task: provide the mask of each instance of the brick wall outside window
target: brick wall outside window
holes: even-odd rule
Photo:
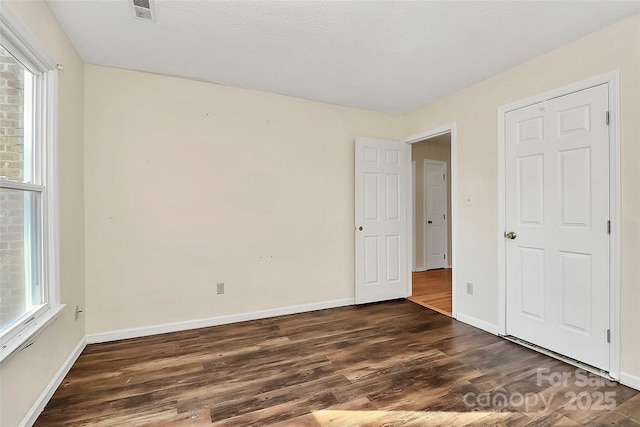
[[[4,192],[0,196],[0,325],[4,325],[23,314],[26,306],[24,284],[24,200],[18,192]],[[23,117],[23,87],[23,67],[4,49],[0,45],[0,176],[13,180],[23,181],[23,151],[24,146]]]

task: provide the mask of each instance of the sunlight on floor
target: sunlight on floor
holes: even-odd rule
[[[436,411],[432,412],[408,411],[362,410],[358,411],[340,410],[328,410],[312,411],[315,421],[321,426],[348,426],[379,425],[399,426],[403,425],[440,426],[461,426],[481,420],[492,423],[506,420],[514,416],[521,417],[521,414],[506,412],[476,411],[468,412],[444,412]]]

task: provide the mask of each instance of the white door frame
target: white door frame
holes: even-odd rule
[[[423,162],[423,222],[426,218],[427,208],[427,184],[426,163],[443,165],[446,177],[447,161],[432,160],[430,159],[424,159]],[[448,207],[447,192],[445,192],[445,202],[444,206],[445,210],[445,224],[447,224],[446,231],[447,233],[445,239],[445,254],[448,254],[448,248],[449,244],[448,239],[448,228],[449,216]],[[427,228],[426,224],[423,224],[423,265],[426,271],[427,267]],[[445,190],[447,190],[448,180],[447,176],[445,179]],[[444,269],[449,264],[450,260],[448,258]]]
[[[457,234],[456,229],[456,219],[457,215],[456,204],[457,148],[457,139],[456,122],[441,127],[425,131],[400,140],[408,144],[413,144],[447,133],[451,133],[451,154],[450,158],[451,164],[451,175],[450,179],[451,191],[451,209],[450,218],[452,230],[451,247],[451,259],[449,260],[452,270],[452,318],[457,318],[457,294],[456,290],[457,276],[456,238]],[[410,203],[407,208],[408,216],[408,236],[413,236],[414,230],[414,211]],[[413,180],[407,180],[407,200],[413,200],[414,187]],[[409,295],[411,295],[412,285],[412,272],[410,268],[408,275],[408,281]],[[407,165],[411,168],[412,156],[412,151],[410,147],[407,151]],[[413,244],[408,242],[409,259],[413,259]]]
[[[417,263],[416,254],[416,238],[415,234],[411,234],[412,246],[412,250],[411,254],[412,264],[412,272],[416,270],[416,261]],[[411,163],[412,167],[412,176],[411,180],[412,184],[410,185],[415,185],[416,177],[416,161],[412,159]],[[411,196],[411,208],[413,213],[415,213],[416,204],[415,203],[415,195],[412,191]],[[415,215],[411,215],[409,218],[412,222],[412,229],[416,230]],[[409,294],[412,295],[412,292]]]
[[[506,251],[504,234],[505,230],[505,150],[506,146],[505,133],[506,113],[511,111],[547,100],[603,84],[608,84],[609,96],[609,114],[610,122],[609,129],[610,151],[610,219],[611,223],[610,246],[610,328],[611,332],[610,349],[610,365],[609,376],[619,380],[620,370],[620,326],[621,322],[620,271],[620,133],[619,106],[619,70],[611,72],[543,93],[499,107],[497,111],[498,119],[498,221],[497,225],[498,253],[498,333],[506,336],[506,270],[505,259]]]

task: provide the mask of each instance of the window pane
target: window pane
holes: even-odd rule
[[[0,331],[14,324],[19,318],[43,303],[43,293],[40,284],[40,250],[41,232],[39,216],[39,206],[40,192],[35,192],[0,188]]]
[[[33,182],[33,84],[34,78],[33,74],[17,61],[18,60],[0,44],[0,178],[23,182]]]

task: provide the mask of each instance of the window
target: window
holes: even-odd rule
[[[1,8],[0,65],[0,364],[28,344],[36,334],[57,316],[63,307],[59,302],[56,197],[56,104],[57,72],[55,65],[37,45],[15,17],[5,8]]]

